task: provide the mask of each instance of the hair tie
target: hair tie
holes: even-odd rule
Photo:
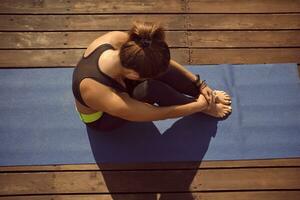
[[[150,39],[142,38],[140,41],[142,47],[148,47],[152,44],[152,40]]]

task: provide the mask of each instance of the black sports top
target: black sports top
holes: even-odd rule
[[[85,58],[82,55],[82,57],[75,68],[73,72],[72,90],[73,92],[74,97],[82,104],[88,107],[82,98],[80,93],[80,89],[79,86],[81,81],[85,78],[91,78],[97,81],[98,82],[113,88],[117,90],[117,91],[126,92],[126,88],[125,88],[119,83],[115,80],[102,72],[99,68],[98,66],[98,62],[99,58],[104,51],[111,49],[116,49],[110,44],[106,43],[97,47],[89,56]]]

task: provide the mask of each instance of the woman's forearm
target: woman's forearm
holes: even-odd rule
[[[202,96],[197,101],[181,105],[167,106],[155,106],[145,103],[130,99],[126,97],[127,106],[122,108],[126,108],[120,112],[119,111],[119,116],[130,121],[150,121],[161,120],[171,118],[175,118],[189,115],[204,110],[208,105],[204,97]]]
[[[175,118],[185,116],[199,112],[207,108],[207,103],[205,102],[201,103],[197,102],[193,102],[187,104],[175,106],[170,106],[165,108],[160,106],[161,110],[159,114],[159,117],[161,117],[161,119]],[[164,109],[166,110],[163,110]]]

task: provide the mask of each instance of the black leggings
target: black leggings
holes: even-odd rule
[[[156,78],[143,81],[135,81],[127,80],[125,81],[130,95],[134,99],[152,104],[156,104],[159,106],[163,106],[180,105],[189,103],[196,100],[195,99],[199,94],[199,89],[195,86],[193,82],[183,75],[181,72],[174,68],[170,68],[167,72],[160,76]],[[117,117],[111,115],[107,113],[104,113],[101,118],[94,122],[85,124],[89,127],[95,129],[107,131],[117,128],[121,126],[128,121],[124,119]]]

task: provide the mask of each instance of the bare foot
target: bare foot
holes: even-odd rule
[[[215,100],[216,103],[221,103],[226,105],[230,105],[231,103],[231,98],[226,92],[217,90],[214,90]]]
[[[217,118],[222,118],[231,113],[232,111],[232,110],[231,106],[225,105],[221,103],[215,103],[210,106],[210,108],[208,108],[202,111],[204,113]]]

